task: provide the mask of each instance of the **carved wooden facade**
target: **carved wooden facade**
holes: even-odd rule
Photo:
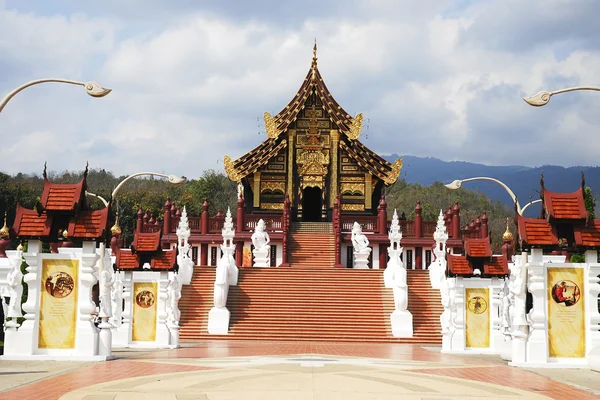
[[[265,125],[268,139],[251,151],[234,161],[225,155],[224,163],[229,179],[243,184],[247,210],[253,212],[282,210],[285,194],[289,196],[295,219],[306,221],[330,220],[336,196],[341,195],[341,210],[346,213],[375,215],[383,186],[393,184],[398,178],[403,162],[400,158],[392,164],[377,155],[359,141],[363,118],[361,114],[352,117],[337,103],[325,85],[317,66],[316,49],[315,45],[312,65],[301,87],[289,104],[275,116],[264,113]]]

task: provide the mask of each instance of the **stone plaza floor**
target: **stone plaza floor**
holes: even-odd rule
[[[497,356],[440,355],[440,349],[403,344],[366,344],[344,343],[210,341],[190,344],[175,350],[114,350],[117,360],[94,363],[39,361],[0,361],[0,399],[35,399],[96,400],[145,399],[211,400],[242,399],[246,400],[297,399],[335,400],[374,399],[441,400],[458,399],[600,399],[600,373],[583,369],[573,370],[525,369],[510,367]]]

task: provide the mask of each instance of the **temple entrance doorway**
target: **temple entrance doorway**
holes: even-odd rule
[[[309,222],[320,222],[321,220],[322,197],[322,193],[320,188],[316,187],[307,187],[303,190],[302,205],[302,221]]]

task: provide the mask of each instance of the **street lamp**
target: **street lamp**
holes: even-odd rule
[[[574,91],[600,91],[600,87],[590,86],[580,86],[558,90],[551,92],[546,91],[542,91],[533,96],[522,98],[525,102],[532,106],[538,107],[546,105],[550,100],[551,96],[557,94],[569,92]]]
[[[511,197],[514,203],[516,204],[519,215],[522,215],[522,211],[516,195],[514,193],[507,185],[500,181],[496,179],[488,177],[475,177],[459,180],[454,180],[452,183],[444,185],[449,189],[455,190],[461,187],[462,183],[472,181],[478,180],[482,180],[491,181],[496,183],[503,187]]]
[[[96,83],[91,81],[87,82],[82,82],[70,80],[49,78],[50,79],[41,79],[28,82],[18,87],[9,93],[0,103],[0,113],[8,102],[18,93],[28,87],[38,84],[52,82],[64,83],[69,84],[83,86],[87,94],[93,97],[103,97],[110,93],[112,89],[107,89],[102,87]]]

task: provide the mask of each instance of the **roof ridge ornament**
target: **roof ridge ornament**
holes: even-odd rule
[[[403,161],[402,158],[398,158],[392,165],[392,169],[383,180],[385,185],[390,185],[394,184],[397,180],[400,174],[403,165]]]
[[[362,127],[363,117],[362,113],[358,113],[352,121],[347,135],[349,139],[353,140],[357,140],[359,138],[361,131]]]
[[[275,119],[270,113],[266,112],[265,111],[264,116],[265,128],[267,135],[270,139],[276,139],[279,135],[281,133],[277,128],[277,123],[276,125]]]

